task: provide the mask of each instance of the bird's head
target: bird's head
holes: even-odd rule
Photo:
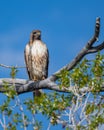
[[[34,40],[41,40],[41,31],[39,30],[33,30],[31,34],[30,39],[33,43]]]

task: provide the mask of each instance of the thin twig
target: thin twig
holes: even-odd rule
[[[12,69],[13,68],[17,69],[20,68],[27,68],[24,66],[10,66],[2,64],[0,64],[1,67]]]
[[[2,121],[1,120],[0,118],[0,123],[3,129],[4,126]]]
[[[47,129],[48,130],[50,130],[51,125],[50,121]]]
[[[81,114],[80,113],[80,118],[84,117],[83,116],[84,111],[87,105],[88,100],[91,93],[89,92],[86,99],[84,103],[84,106],[83,106]]]
[[[6,121],[5,112],[2,112],[3,121],[4,125],[3,123],[4,130],[7,128],[6,123]]]

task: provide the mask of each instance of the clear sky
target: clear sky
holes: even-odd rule
[[[102,42],[104,39],[104,0],[1,0],[0,3],[0,63],[8,65],[13,65],[24,66],[24,48],[29,39],[31,31],[35,29],[40,29],[42,32],[42,40],[47,44],[49,51],[50,55],[49,74],[50,75],[68,63],[73,59],[86,43],[92,36],[94,32],[95,23],[96,17],[100,16],[101,20],[101,30],[99,42]],[[6,69],[0,68],[0,77],[9,77],[9,72],[8,74]],[[25,70],[21,70],[18,75],[19,78],[28,78]]]

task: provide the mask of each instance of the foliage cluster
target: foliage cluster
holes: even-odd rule
[[[29,126],[30,125],[32,126],[34,130],[38,130],[42,129],[42,123],[36,120],[35,115],[40,113],[44,115],[50,120],[50,124],[52,125],[56,125],[61,124],[63,129],[70,130],[85,130],[94,130],[104,123],[104,93],[100,91],[102,91],[102,87],[104,83],[104,56],[99,53],[98,53],[94,59],[95,60],[89,60],[85,59],[78,64],[74,69],[69,72],[70,71],[63,70],[58,76],[57,74],[58,79],[56,82],[60,87],[60,89],[65,89],[69,93],[60,93],[53,91],[51,92],[47,91],[47,93],[42,93],[40,97],[36,97],[32,99],[27,98],[26,100],[22,102],[15,90],[15,83],[10,87],[8,87],[8,83],[4,82],[4,89],[6,90],[5,95],[7,95],[6,99],[4,101],[0,106],[0,110],[1,116],[0,123],[3,129],[6,130],[16,130],[19,125],[21,129],[22,128],[26,130]],[[11,70],[11,76],[14,80],[18,71],[14,66]],[[30,112],[32,118],[29,118],[29,117],[27,113],[24,109],[25,109]],[[82,89],[87,88],[86,92],[79,90],[84,90]]]

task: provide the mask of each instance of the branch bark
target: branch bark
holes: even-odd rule
[[[1,79],[0,80],[0,92],[5,92],[5,90],[3,88],[3,81],[6,81],[7,82],[9,86],[13,84],[14,81],[15,83],[15,85],[17,93],[19,94],[33,91],[37,89],[46,89],[53,90],[61,92],[68,92],[72,90],[74,88],[72,87],[71,87],[67,90],[63,88],[64,89],[60,89],[58,85],[54,82],[57,80],[57,74],[60,74],[62,70],[66,70],[70,71],[71,70],[81,61],[84,56],[90,53],[94,53],[104,49],[104,42],[103,42],[100,44],[96,46],[94,46],[94,44],[97,40],[98,41],[100,29],[100,18],[97,18],[96,21],[95,28],[95,32],[93,36],[87,43],[74,59],[70,63],[63,67],[59,70],[46,79],[41,81],[36,82],[28,80],[22,79],[12,79],[8,78],[4,79],[5,78]],[[8,66],[1,64],[0,65],[1,67],[10,68],[12,68],[12,66]],[[83,88],[79,91],[89,91],[87,87]],[[17,67],[17,66],[14,68],[25,68],[23,67]],[[102,91],[104,91],[104,86],[102,86]]]
[[[61,88],[54,82],[53,82],[48,78],[44,80],[35,82],[33,81],[22,79],[16,79],[8,78],[4,78],[2,79],[1,77],[0,82],[0,92],[2,93],[6,91],[4,88],[4,82],[8,83],[8,87],[14,85],[15,85],[15,87],[18,94],[27,93],[27,92],[31,92],[38,89],[45,89],[52,90],[60,92],[64,92],[66,93],[73,92],[73,87],[75,86],[71,86],[67,89],[63,88],[59,89]],[[91,91],[89,87],[84,87],[80,89],[79,92],[83,93]],[[101,92],[102,91],[104,91],[104,86],[103,84]],[[15,84],[14,83],[15,81]]]

